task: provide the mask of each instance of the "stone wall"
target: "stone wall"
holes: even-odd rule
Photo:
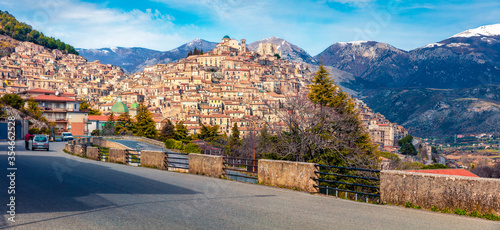
[[[141,151],[140,156],[141,167],[142,166],[147,167],[151,167],[160,169],[164,170],[168,168],[165,162],[166,160],[166,155],[164,152],[160,151]]]
[[[224,160],[222,156],[207,155],[191,153],[188,157],[189,165],[189,173],[207,175],[205,176],[218,177],[224,174],[223,166]]]
[[[126,159],[126,151],[125,149],[111,148],[109,150],[109,155],[108,162],[113,162],[126,164],[127,160]]]
[[[74,148],[74,152],[73,154],[80,156],[82,156],[82,158],[85,154],[85,148],[81,145],[75,145]]]
[[[381,172],[380,190],[381,194],[381,202],[403,205],[407,202],[429,209],[434,205],[441,209],[460,209],[468,211],[466,212],[476,211],[484,214],[489,213],[500,215],[500,179],[480,178],[443,175],[399,171],[387,170]]]
[[[74,153],[72,153],[73,149],[72,151],[72,145],[70,143],[66,143],[64,149],[68,152],[72,154]]]
[[[314,163],[308,163],[296,162],[273,160],[258,160],[258,179],[259,183],[276,186],[283,187],[291,188],[295,188],[302,191],[313,192],[317,192],[317,189],[313,186],[317,183],[312,179],[318,176],[313,172],[317,171]]]
[[[86,157],[91,158],[89,159],[100,160],[99,157],[99,148],[97,147],[87,147],[86,150]]]

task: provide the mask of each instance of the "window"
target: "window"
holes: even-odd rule
[[[68,114],[68,119],[71,119],[71,114]]]
[[[68,129],[72,129],[72,125],[70,123],[68,126]]]

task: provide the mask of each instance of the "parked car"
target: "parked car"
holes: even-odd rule
[[[33,151],[36,149],[44,149],[47,151],[49,151],[49,140],[48,136],[44,135],[36,135],[33,137],[31,149]]]
[[[62,132],[62,141],[64,141],[73,140],[74,138],[71,132]]]

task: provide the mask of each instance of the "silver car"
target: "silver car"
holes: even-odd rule
[[[73,140],[74,138],[71,132],[62,132],[61,137],[62,135],[62,141],[64,141]]]
[[[31,149],[33,151],[36,149],[44,149],[47,151],[49,151],[49,138],[45,135],[36,135],[33,137]]]

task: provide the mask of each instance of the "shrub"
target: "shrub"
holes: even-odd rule
[[[184,146],[183,147],[182,141],[177,141],[173,139],[168,139],[165,141],[165,145],[167,149],[175,149],[182,150]]]
[[[188,144],[184,146],[184,152],[189,153],[201,153],[201,149],[196,144],[192,143],[188,143]]]

